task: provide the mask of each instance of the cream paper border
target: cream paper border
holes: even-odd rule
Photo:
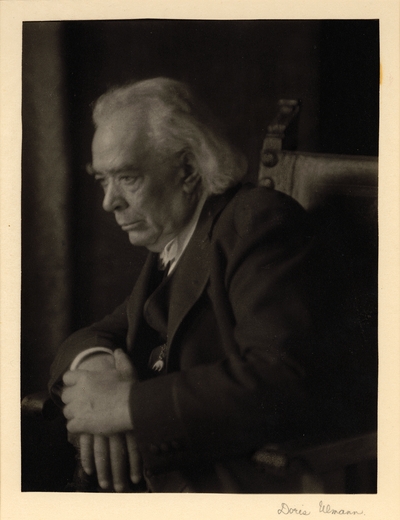
[[[134,519],[176,520],[181,518],[231,520],[255,519],[271,520],[285,516],[277,514],[281,503],[311,511],[310,518],[318,519],[331,515],[317,512],[320,499],[337,509],[363,511],[362,515],[349,515],[374,520],[393,520],[400,517],[399,400],[400,395],[399,326],[399,223],[399,134],[399,0],[263,0],[242,0],[164,1],[154,0],[72,1],[0,0],[0,151],[1,297],[1,505],[0,520],[28,520],[66,519],[70,520]],[[22,21],[108,19],[150,18],[249,19],[326,19],[351,18],[380,20],[382,77],[381,84],[380,149],[380,185],[379,192],[380,214],[380,237],[379,280],[380,298],[379,475],[377,495],[212,495],[138,494],[20,493],[19,398],[20,231],[21,65],[21,47]]]

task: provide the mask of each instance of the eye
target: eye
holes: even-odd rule
[[[108,178],[104,176],[96,175],[95,178],[96,182],[98,182],[104,190],[107,187],[109,180]]]
[[[140,175],[134,172],[130,172],[124,173],[126,172],[122,172],[118,175],[117,180],[118,184],[122,187],[125,187],[130,190],[134,190],[138,189],[139,185]]]
[[[137,175],[133,175],[126,174],[119,176],[119,182],[129,185],[131,185],[135,184],[138,179],[138,177]]]

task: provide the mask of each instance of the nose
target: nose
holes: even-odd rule
[[[121,210],[127,208],[128,204],[125,199],[119,188],[116,184],[115,179],[111,178],[104,189],[104,196],[102,205],[104,210],[110,212]]]

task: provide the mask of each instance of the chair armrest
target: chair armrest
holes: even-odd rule
[[[51,420],[54,419],[60,415],[61,411],[57,406],[51,399],[47,391],[42,391],[31,394],[24,397],[21,403],[21,410],[23,415],[33,417],[41,417],[47,420]]]
[[[315,473],[323,473],[337,470],[338,469],[367,461],[373,460],[377,458],[377,432],[374,431],[331,442],[307,447],[291,451],[290,458],[302,459]]]
[[[298,475],[297,493],[373,493],[376,488],[376,475],[374,471],[377,455],[377,435],[376,431],[366,433],[330,442],[308,443],[289,443],[283,446],[273,445],[268,445],[257,451],[253,456],[253,461],[269,473],[273,472],[279,475]]]

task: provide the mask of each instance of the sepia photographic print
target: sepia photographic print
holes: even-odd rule
[[[319,492],[376,492],[376,466],[371,459],[370,433],[376,428],[377,350],[377,172],[379,101],[379,20],[285,21],[110,20],[106,21],[25,22],[23,27],[22,330],[22,395],[47,387],[52,362],[50,393],[60,407],[61,378],[78,354],[96,360],[95,348],[108,359],[117,346],[127,352],[145,392],[139,400],[149,418],[133,417],[133,423],[150,421],[138,449],[143,462],[144,479],[121,487],[126,491],[301,492],[303,484],[281,468],[300,452],[327,443],[327,450],[341,450],[337,442],[365,443],[361,469],[356,469],[357,457],[349,462],[353,476],[343,471],[343,483],[325,481],[305,470]],[[72,473],[61,475],[60,466],[69,470],[70,449],[58,445],[66,436],[63,414],[53,454],[43,431],[36,439],[29,421],[27,441],[23,427],[23,489],[41,491],[96,490],[100,483]],[[194,233],[159,290],[148,257],[169,251],[196,215]],[[172,180],[159,180],[171,155],[179,175],[203,175],[195,196],[187,185],[183,200],[164,184]],[[165,393],[192,393],[204,377],[204,386],[192,403],[161,401]],[[203,237],[197,234],[205,219],[206,210],[214,232],[206,252]],[[317,222],[298,224],[305,216],[282,192],[297,199]],[[268,460],[255,477],[245,458]],[[204,100],[225,129],[220,130],[196,99]],[[199,413],[199,417],[179,419],[194,435],[177,430],[178,415]],[[133,137],[127,152],[116,139],[120,132]],[[283,379],[269,387],[270,363]],[[94,100],[117,85],[121,88],[103,99],[99,109]],[[110,480],[103,490],[114,490],[109,467],[102,475]],[[212,143],[197,144],[203,133],[211,134]],[[149,437],[151,448],[162,456],[144,455]],[[160,153],[159,162],[151,163],[144,154]],[[85,332],[62,344],[66,337],[84,327]],[[169,448],[172,443],[193,443],[185,448]],[[254,372],[253,363],[266,365],[260,374]],[[265,189],[246,188],[248,181]],[[125,125],[122,114],[133,110]],[[289,122],[288,111],[298,112]],[[207,161],[215,162],[208,174]],[[294,388],[284,396],[288,384]],[[154,468],[160,475],[151,479]]]
[[[268,502],[270,517],[305,515],[320,518],[331,514],[372,517],[362,496],[374,501],[380,491],[378,441],[382,408],[378,386],[382,355],[378,324],[379,261],[379,241],[378,166],[382,159],[382,24],[379,17],[362,17],[356,17],[216,19],[169,17],[23,19],[21,26],[21,156],[20,431],[19,491],[23,497],[77,497],[92,500],[146,501],[186,494],[234,501],[244,496]]]

